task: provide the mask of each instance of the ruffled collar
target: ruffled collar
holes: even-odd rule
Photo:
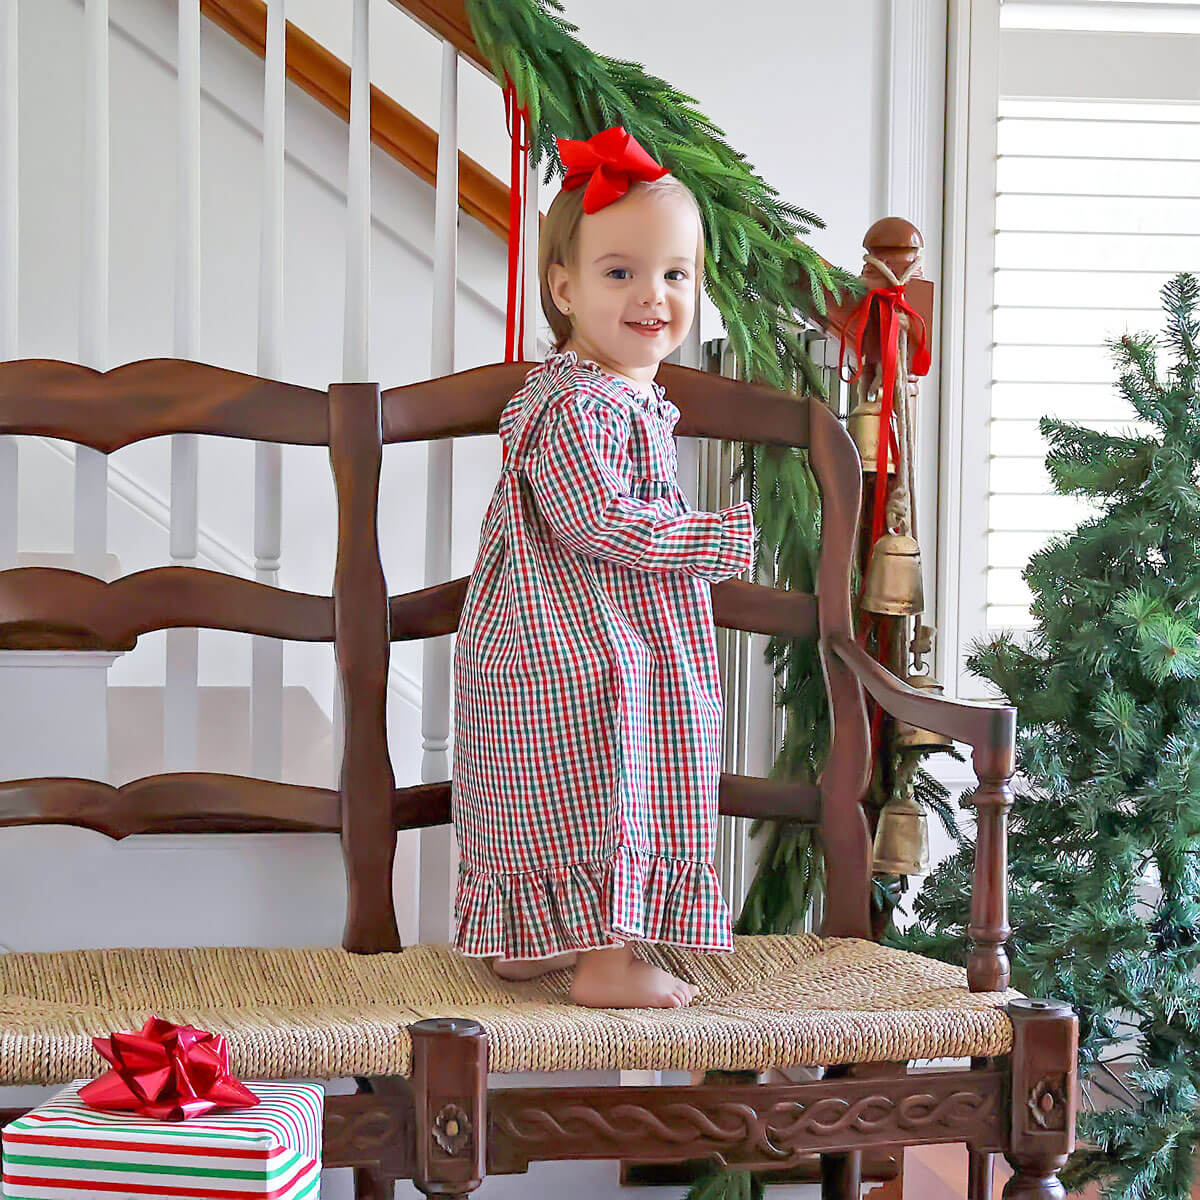
[[[642,406],[659,417],[669,420],[678,417],[678,410],[674,404],[665,398],[665,387],[655,381],[650,382],[652,395],[636,387],[627,380],[615,375],[592,360],[579,358],[574,350],[559,350],[551,349],[545,360],[546,365],[563,366],[578,365],[606,377],[623,386],[627,393]]]

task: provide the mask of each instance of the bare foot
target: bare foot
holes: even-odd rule
[[[660,1007],[680,1007],[688,1005],[697,997],[698,990],[695,986],[635,957],[631,947],[625,946],[580,952],[570,990],[571,1000],[583,1006],[609,1008]]]
[[[495,974],[507,981],[523,981],[532,979],[553,971],[574,965],[578,956],[575,950],[547,958],[509,960],[498,957],[492,961],[491,966]]]

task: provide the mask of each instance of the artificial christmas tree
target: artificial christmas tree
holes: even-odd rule
[[[1164,373],[1157,363],[1159,343],[1151,334],[1129,335],[1110,342],[1120,373],[1117,388],[1139,418],[1140,429],[1110,433],[1043,417],[1048,470],[1057,492],[1095,500],[1096,514],[1036,553],[1023,573],[1033,593],[1034,628],[1026,637],[1007,632],[974,649],[969,668],[992,682],[1018,710],[1018,770],[1010,832],[1013,985],[1030,995],[1062,997],[1078,1011],[1085,1110],[1080,1119],[1081,1146],[1063,1182],[1103,1181],[1104,1200],[1188,1200],[1195,1177],[1200,1125],[1200,556],[1200,280],[1182,273],[1161,290],[1167,320],[1163,343],[1174,359]],[[962,898],[968,887],[973,851],[969,843],[935,872],[916,901],[917,925],[899,940],[909,950],[954,960],[963,956]]]

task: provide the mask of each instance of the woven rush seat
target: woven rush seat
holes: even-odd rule
[[[589,1069],[749,1069],[1007,1054],[1013,1032],[999,993],[969,993],[963,972],[956,967],[856,939],[771,935],[737,937],[733,954],[699,954],[643,944],[639,953],[699,986],[699,999],[687,1009],[592,1010],[569,1004],[567,970],[525,984],[500,981],[481,960],[465,959],[447,946],[416,945],[396,954],[354,955],[339,949],[122,949],[0,955],[0,1083],[52,1084],[97,1074],[104,1066],[89,1044],[92,1035],[139,1027],[150,1013],[225,1034],[236,1072],[245,1078],[281,1079],[410,1074],[409,1023],[433,1016],[471,1016],[487,1029],[491,1071]]]

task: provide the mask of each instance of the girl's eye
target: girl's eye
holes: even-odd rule
[[[672,269],[668,274],[678,275],[680,279],[684,279],[688,278],[686,269]]]
[[[628,268],[612,268],[607,274],[612,277],[616,272],[623,272],[627,273]]]

